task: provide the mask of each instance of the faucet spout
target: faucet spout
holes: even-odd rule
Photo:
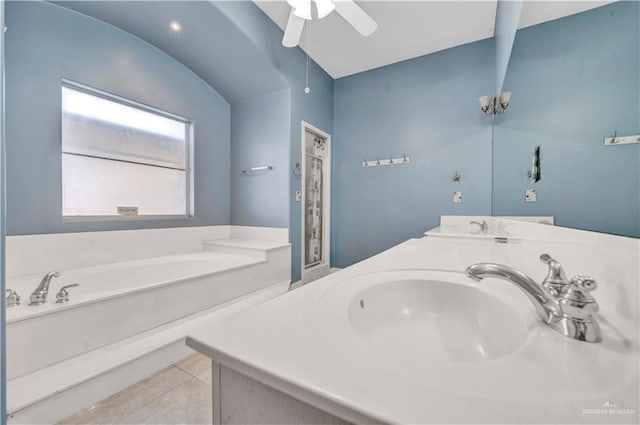
[[[465,272],[466,276],[476,281],[480,281],[485,278],[490,277],[500,278],[515,284],[525,293],[532,302],[539,316],[545,323],[549,323],[554,317],[561,313],[561,309],[557,300],[546,290],[529,276],[522,272],[508,266],[491,263],[478,263],[468,267]]]
[[[59,277],[60,273],[57,271],[53,271],[46,274],[41,281],[38,286],[35,290],[30,296],[30,305],[37,305],[42,304],[46,302],[49,290],[49,286],[51,281],[54,277]]]

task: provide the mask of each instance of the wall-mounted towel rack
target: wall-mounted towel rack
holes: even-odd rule
[[[617,136],[617,132],[614,132],[613,136],[608,138],[604,138],[604,146],[612,146],[616,145],[629,144],[640,143],[640,135],[624,136]]]
[[[390,165],[401,165],[410,163],[410,157],[403,154],[403,157],[393,158],[390,155],[388,159],[381,159],[377,156],[375,160],[367,160],[366,157],[362,163],[362,167],[365,168]]]
[[[246,169],[242,169],[241,172],[243,174],[250,174],[264,172],[268,172],[274,169],[274,167],[270,165],[266,166],[264,166],[254,167]]]

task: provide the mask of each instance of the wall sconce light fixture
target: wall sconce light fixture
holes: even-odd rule
[[[503,115],[509,105],[510,100],[511,96],[511,92],[502,92],[499,97],[491,96],[483,96],[479,98],[479,103],[480,101],[482,111],[486,116],[495,115]]]

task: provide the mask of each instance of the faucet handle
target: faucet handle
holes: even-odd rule
[[[544,263],[548,265],[549,269],[546,277],[543,281],[541,285],[556,297],[560,296],[564,292],[564,288],[569,284],[569,282],[562,266],[558,261],[554,259],[548,254],[545,253],[540,256],[540,260]]]
[[[17,292],[15,290],[7,288],[6,291],[6,306],[9,307],[19,306],[21,302],[21,298]]]
[[[69,293],[66,288],[77,287],[79,286],[79,283],[76,283],[72,284],[66,285],[61,288],[56,295],[56,303],[64,303],[68,301],[69,301]]]
[[[600,306],[590,293],[597,288],[597,284],[594,278],[586,276],[579,275],[572,277],[571,281],[566,287],[560,298],[564,313],[571,313],[577,317],[585,318],[598,311]]]
[[[576,276],[572,277],[571,282],[584,291],[589,292],[593,291],[593,290],[597,289],[597,282],[593,277],[581,275]]]

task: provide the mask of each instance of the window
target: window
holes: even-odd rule
[[[96,90],[63,80],[62,89],[62,193],[63,216],[128,216],[132,215],[161,216],[185,216],[190,214],[192,208],[190,163],[191,123],[183,118]]]

